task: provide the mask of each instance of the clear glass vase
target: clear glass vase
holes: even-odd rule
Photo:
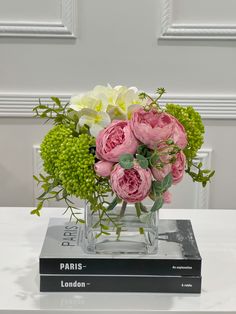
[[[128,205],[124,213],[121,214],[122,210],[120,205],[118,205],[112,210],[106,213],[110,217],[108,218],[105,214],[104,221],[107,227],[106,234],[101,233],[101,228],[99,222],[100,218],[101,218],[98,212],[92,213],[88,204],[85,205],[85,227],[84,242],[83,246],[86,253],[99,254],[156,254],[158,247],[158,230],[159,210],[148,214],[148,219],[142,219],[141,213],[137,211],[137,208],[133,205]]]

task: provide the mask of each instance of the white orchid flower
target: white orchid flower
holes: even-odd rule
[[[85,125],[87,125],[90,129],[90,134],[95,137],[97,137],[100,131],[110,124],[111,120],[109,114],[105,112],[101,111],[98,112],[92,109],[82,109],[79,113],[80,117],[78,123],[81,127]]]
[[[79,111],[85,108],[88,108],[93,107],[96,100],[91,97],[87,94],[81,94],[71,97],[70,102],[70,108],[71,108],[76,111]]]
[[[98,112],[102,111],[106,112],[108,105],[114,105],[116,101],[117,95],[117,91],[108,86],[96,86],[93,90],[85,94],[81,94],[71,97],[70,102],[70,108],[71,108],[76,111],[79,111],[85,108],[93,109],[94,110]]]
[[[110,115],[110,120],[117,119],[130,119],[133,111],[134,105],[142,105],[142,101],[139,97],[139,92],[136,87],[116,86],[113,89],[110,85],[104,86],[98,85],[91,91],[85,94],[76,95],[71,98],[70,103],[70,108],[76,111],[80,114],[80,111],[84,109],[89,109],[94,112],[101,113],[107,113],[107,115],[103,115],[102,119],[103,121],[103,117],[107,122],[107,116]],[[92,117],[92,114],[89,115]]]
[[[139,97],[139,93],[137,89],[138,88],[133,87],[129,88],[122,86],[118,86],[116,87],[115,87],[118,91],[119,94],[117,99],[116,106],[119,112],[127,118],[128,118],[129,108],[130,106],[137,105],[141,105],[142,102]]]

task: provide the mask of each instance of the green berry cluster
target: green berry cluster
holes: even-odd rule
[[[72,130],[65,126],[66,125],[61,124],[61,125],[54,126],[47,134],[44,138],[41,144],[40,148],[41,152],[41,156],[43,160],[44,164],[44,170],[49,174],[53,176],[55,175],[56,165],[56,161],[57,161],[59,157],[61,144],[63,143],[65,139],[72,138]]]
[[[166,107],[166,111],[170,114],[174,116],[184,127],[187,134],[188,145],[187,146],[184,151],[185,154],[188,161],[192,161],[192,159],[196,156],[197,152],[201,147],[204,141],[204,131],[205,133],[204,127],[200,114],[196,111],[195,111],[193,107],[189,106],[187,107],[183,107],[179,105],[173,104],[167,104]]]
[[[56,167],[56,175],[61,182],[62,186],[64,187],[68,194],[73,195],[82,199],[89,199],[91,195],[96,189],[96,183],[95,181],[96,177],[94,169],[95,157],[94,155],[90,153],[90,149],[94,144],[94,138],[87,134],[81,134],[77,137],[69,137],[64,140],[60,147],[60,152],[57,160],[55,165]]]

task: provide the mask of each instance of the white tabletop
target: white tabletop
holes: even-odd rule
[[[162,209],[160,213],[161,218],[186,219],[191,219],[201,255],[203,260],[202,273],[203,280],[202,285],[202,291],[201,295],[187,294],[134,293],[39,293],[38,258],[47,227],[49,216],[61,216],[63,209],[44,209],[40,218],[29,214],[30,208],[0,208],[0,278],[1,282],[0,289],[0,313],[23,313],[30,312],[58,313],[62,314],[76,311],[80,313],[165,313],[169,312],[176,313],[206,313],[210,312],[225,313],[230,312],[236,313],[236,210],[178,210]]]

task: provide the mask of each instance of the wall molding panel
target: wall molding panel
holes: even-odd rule
[[[208,184],[204,189],[200,183],[196,183],[194,184],[195,188],[195,192],[194,190],[195,197],[194,204],[194,208],[205,209],[209,208],[210,190],[210,184]],[[194,161],[196,165],[200,162],[202,162],[204,168],[207,169],[211,169],[211,167],[212,149],[208,148],[203,148],[198,151],[198,152],[196,157]]]
[[[166,103],[173,103],[180,104],[184,106],[192,105],[201,115],[203,119],[218,119],[222,120],[229,119],[236,119],[236,96],[230,96],[208,95],[210,96],[204,95],[205,96],[197,95],[171,95],[167,94],[163,96],[160,102],[162,105]],[[51,95],[45,93],[33,94],[29,94],[0,94],[0,117],[32,117],[33,115],[32,109],[39,103],[39,97],[42,103],[52,104],[50,98]],[[67,93],[55,93],[53,95],[58,97],[65,103],[69,101],[71,95]]]
[[[169,94],[163,96],[160,102],[161,104],[170,103],[174,103],[179,104],[184,106],[188,106],[190,105],[194,107],[201,115],[202,119],[219,119],[223,120],[228,119],[236,119],[236,96],[230,96],[208,95],[167,95]]]
[[[60,38],[76,38],[76,0],[60,0],[61,12],[61,21],[57,23],[53,22],[46,22],[22,21],[16,22],[12,21],[2,22],[0,20],[0,37],[31,37],[35,38],[39,37]]]
[[[177,24],[173,23],[172,16],[173,11],[172,0],[161,0],[161,32],[160,39],[170,39],[174,40],[177,39],[204,40],[202,39],[209,40],[236,40],[236,24],[227,25],[219,24],[201,24],[203,23],[195,24]]]
[[[39,104],[39,98],[43,104],[52,104],[51,98],[49,97],[54,95],[38,94],[33,95],[31,94],[0,94],[0,117],[33,117],[33,111],[32,111],[35,106]],[[65,95],[53,93],[55,95],[61,99],[61,101],[65,103],[69,101],[70,97],[69,95]]]

